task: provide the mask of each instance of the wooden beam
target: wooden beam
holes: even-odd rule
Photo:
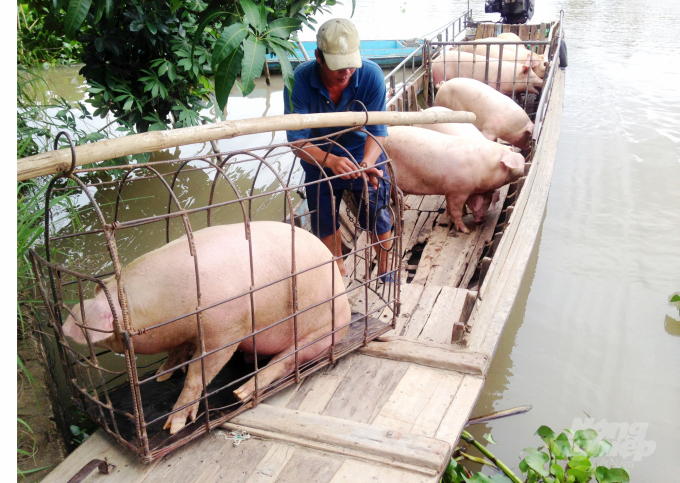
[[[261,404],[254,409],[245,412],[222,426],[228,429],[246,429],[250,434],[296,443],[308,447],[336,453],[357,456],[363,459],[377,460],[393,465],[430,472],[441,473],[448,462],[447,457],[451,447],[447,442],[427,437],[405,433],[396,430],[384,429],[361,423]]]
[[[487,354],[466,350],[462,350],[458,347],[450,344],[443,344],[424,341],[419,341],[404,337],[388,337],[382,336],[358,351],[362,354],[399,361],[410,362],[426,366],[480,376],[485,374],[489,360]]]
[[[465,112],[448,112],[432,111],[410,112],[380,112],[358,112],[329,113],[315,114],[294,114],[227,121],[198,126],[162,131],[155,131],[105,140],[75,147],[76,167],[123,156],[155,151],[190,144],[199,143],[257,133],[327,127],[373,125],[400,125],[460,122],[473,123],[476,115]],[[70,169],[72,161],[70,148],[62,148],[17,160],[17,180],[21,181],[40,176],[53,174]]]

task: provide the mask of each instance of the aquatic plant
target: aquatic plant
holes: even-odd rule
[[[457,448],[442,478],[440,483],[459,483],[463,482],[486,483],[583,483],[595,481],[599,483],[622,483],[629,482],[629,474],[623,468],[608,468],[604,466],[594,466],[590,459],[606,456],[612,447],[610,442],[597,439],[598,434],[594,429],[579,430],[573,433],[567,430],[557,435],[548,426],[541,426],[535,433],[543,440],[544,445],[537,448],[529,447],[522,451],[526,456],[518,463],[524,479],[520,478],[466,431],[462,432],[461,439],[472,445],[483,454],[482,458],[467,454],[463,448]],[[485,465],[495,469],[498,473],[491,477],[479,472],[473,476],[459,462],[464,459]],[[490,443],[495,443],[492,438],[488,437]]]

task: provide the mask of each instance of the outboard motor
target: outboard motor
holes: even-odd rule
[[[485,13],[500,13],[502,17],[502,23],[507,24],[521,24],[525,23],[532,18],[534,11],[534,0],[486,0],[485,9]]]

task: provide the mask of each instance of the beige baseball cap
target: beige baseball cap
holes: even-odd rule
[[[326,63],[331,71],[349,68],[361,68],[362,64],[360,53],[360,43],[358,31],[352,22],[348,20],[339,18],[327,21],[320,26],[317,33],[317,47],[323,52]]]

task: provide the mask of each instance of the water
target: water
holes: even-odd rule
[[[680,326],[678,310],[668,306],[668,295],[680,289],[680,97],[677,87],[680,77],[679,4],[673,0],[643,1],[538,0],[533,21],[553,20],[564,9],[569,60],[559,149],[543,226],[525,277],[474,415],[526,404],[534,405],[530,413],[471,428],[475,437],[491,431],[498,444],[490,450],[516,470],[522,448],[540,444],[534,432],[542,423],[560,431],[590,417],[597,430],[606,431],[618,454],[598,463],[626,467],[633,481],[677,482],[676,454],[680,444]],[[467,1],[438,0],[419,5],[413,1],[361,0],[353,19],[364,39],[408,38],[426,34],[463,12]],[[230,97],[227,119],[282,114],[281,82],[277,77],[270,88],[260,82],[251,97]],[[283,134],[250,136],[228,142],[256,146],[283,139]],[[82,98],[82,79],[59,85],[75,98]],[[318,20],[350,15],[351,1]],[[481,0],[470,2],[475,14],[484,11]],[[314,39],[314,33],[305,29],[300,39]],[[72,78],[77,68],[59,71]],[[206,147],[192,147],[197,152]]]

